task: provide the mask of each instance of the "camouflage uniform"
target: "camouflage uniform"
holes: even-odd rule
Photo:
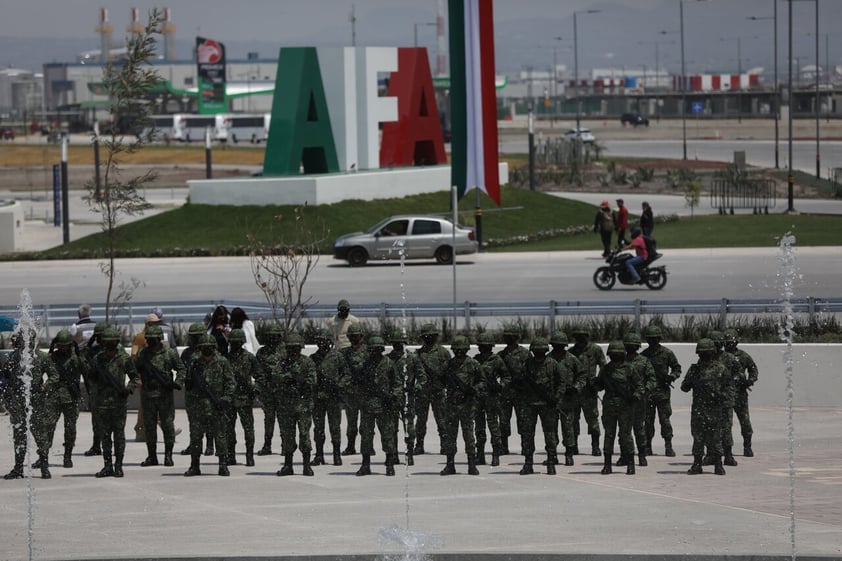
[[[426,386],[426,380],[423,368],[417,355],[406,351],[405,346],[407,339],[404,335],[397,334],[390,337],[390,343],[393,347],[392,351],[386,356],[393,362],[395,370],[401,383],[403,395],[396,421],[402,421],[405,439],[407,465],[414,465],[413,453],[416,436],[415,418],[416,414],[416,401],[419,391]],[[394,448],[398,450],[397,435],[398,431],[396,426]]]
[[[359,432],[359,417],[360,413],[359,396],[357,390],[358,382],[366,377],[363,370],[367,355],[367,350],[363,340],[363,329],[358,323],[349,325],[346,333],[351,345],[340,350],[344,357],[349,371],[349,384],[348,391],[344,397],[344,407],[346,414],[347,425],[346,429],[347,445],[341,455],[353,455],[357,453],[355,445],[356,439]]]
[[[333,452],[333,465],[342,465],[341,454],[341,434],[342,396],[346,391],[349,375],[349,371],[343,354],[332,346],[332,337],[327,331],[318,333],[316,340],[318,348],[310,357],[316,367],[317,383],[313,409],[314,437],[316,452],[312,465],[320,465],[325,464],[324,454],[325,430],[326,418],[330,434]]]
[[[491,466],[499,466],[499,457],[502,452],[502,438],[500,422],[500,403],[504,388],[509,382],[506,364],[500,356],[493,353],[494,338],[490,333],[481,333],[478,338],[479,353],[473,357],[482,366],[486,382],[486,391],[485,398],[478,401],[476,409],[475,426],[477,452],[476,465],[485,465],[486,424],[491,437],[492,451]]]
[[[232,401],[232,407],[227,416],[228,465],[236,465],[236,422],[238,417],[243,428],[246,451],[246,466],[254,466],[254,446],[255,438],[253,408],[253,401],[255,396],[254,379],[260,376],[260,365],[256,357],[245,349],[246,336],[242,329],[233,329],[229,335],[230,350],[227,358],[230,364],[235,381],[235,391]]]
[[[64,448],[63,467],[68,468],[73,467],[72,454],[76,439],[76,427],[79,415],[79,404],[81,397],[80,381],[86,369],[84,362],[76,352],[73,337],[68,330],[62,329],[56,336],[53,342],[54,347],[50,355],[58,375],[55,383],[47,386],[47,406],[46,415],[48,446],[52,447],[53,438],[59,417],[64,416]]]
[[[427,428],[429,412],[432,407],[433,414],[442,448],[446,427],[445,395],[442,380],[442,375],[451,355],[449,351],[436,342],[439,335],[437,328],[432,324],[428,324],[422,327],[422,338],[425,344],[415,351],[423,370],[426,383],[420,390],[416,400],[416,442],[414,454],[425,454],[424,444]],[[439,453],[444,453],[443,448]]]
[[[130,356],[119,344],[119,334],[114,328],[105,328],[101,334],[103,350],[94,356],[91,363],[90,376],[95,397],[94,403],[98,420],[96,442],[101,442],[104,468],[95,475],[100,478],[109,476],[123,477],[122,467],[126,444],[125,429],[127,414],[127,399],[137,386],[139,379],[134,363]],[[114,461],[112,465],[112,443],[113,441]]]
[[[535,434],[538,418],[540,417],[545,442],[547,474],[556,474],[558,438],[558,409],[560,398],[567,390],[568,384],[573,383],[571,378],[564,379],[558,363],[547,355],[550,346],[545,338],[538,337],[530,345],[531,356],[527,359],[522,375],[513,378],[511,382],[515,395],[518,419],[518,428],[521,438],[521,447],[525,460],[520,475],[533,474],[533,456],[535,449]]]
[[[296,449],[300,449],[303,457],[303,475],[312,477],[313,473],[310,462],[311,446],[310,435],[313,413],[313,399],[316,388],[316,367],[311,359],[301,354],[303,347],[303,340],[297,333],[290,333],[285,343],[286,358],[280,363],[279,368],[273,368],[270,374],[275,392],[275,406],[281,421],[281,439],[284,462],[282,469],[276,473],[280,476],[293,475],[292,458]],[[296,427],[298,431],[298,438],[296,443]]]
[[[681,366],[673,352],[660,344],[661,330],[656,326],[650,326],[645,333],[648,346],[641,354],[649,360],[655,370],[656,382],[654,390],[649,393],[646,420],[647,454],[653,454],[651,445],[655,432],[655,423],[656,411],[660,426],[660,433],[665,442],[665,456],[674,457],[675,453],[672,447],[673,430],[670,420],[672,414],[671,403],[671,391],[673,383],[681,376]]]
[[[737,348],[738,343],[737,334],[735,330],[726,330],[725,334],[726,338],[725,349],[735,357],[740,365],[740,375],[737,381],[734,406],[734,411],[740,424],[744,447],[744,456],[753,457],[752,442],[753,431],[750,419],[748,400],[748,393],[750,389],[758,380],[758,369],[752,357],[742,349]]]
[[[729,374],[725,366],[715,358],[715,345],[711,339],[702,339],[697,343],[696,350],[700,360],[690,367],[681,384],[681,391],[686,392],[693,391],[691,411],[691,430],[693,438],[693,449],[694,462],[687,474],[702,474],[702,464],[705,447],[714,457],[715,473],[719,475],[725,474],[721,458],[722,453],[721,446],[722,403],[728,390]]]
[[[276,420],[280,430],[281,420],[276,409],[273,393],[276,389],[271,386],[270,371],[283,361],[286,355],[284,348],[281,344],[283,333],[279,324],[273,322],[269,326],[265,335],[266,339],[265,344],[256,352],[256,357],[261,366],[259,378],[255,378],[256,388],[264,414],[264,445],[256,454],[260,456],[272,454],[272,442]]]
[[[160,420],[165,445],[164,462],[166,466],[173,466],[172,454],[175,440],[174,413],[174,399],[173,390],[183,388],[185,372],[184,364],[175,350],[163,344],[163,332],[159,326],[146,327],[145,336],[148,346],[141,349],[134,360],[141,380],[141,407],[143,411],[145,432],[145,440],[148,454],[141,467],[158,465],[157,454],[157,420]]]
[[[627,363],[625,347],[619,340],[609,343],[608,352],[610,362],[602,366],[597,377],[593,382],[593,386],[596,391],[605,390],[602,402],[602,420],[605,433],[603,446],[604,466],[601,473],[609,475],[612,471],[611,460],[614,448],[614,441],[619,429],[620,455],[630,458],[634,458],[634,445],[632,437],[633,413],[634,402],[642,399],[644,393],[643,382],[637,370]],[[630,460],[627,464],[627,474],[635,474],[635,462]]]
[[[565,390],[560,394],[559,412],[561,431],[561,441],[565,448],[565,466],[574,466],[573,449],[576,443],[573,416],[578,413],[578,399],[579,391],[587,381],[583,374],[583,369],[580,361],[565,348],[568,343],[568,337],[562,332],[557,332],[549,339],[552,350],[548,356],[557,362],[562,373],[562,377],[565,382]]]
[[[201,355],[191,360],[184,382],[186,392],[192,396],[193,412],[190,422],[190,437],[191,465],[184,475],[189,477],[201,474],[200,468],[201,446],[202,440],[206,433],[211,432],[215,439],[219,466],[218,471],[219,476],[229,476],[227,464],[228,446],[226,435],[226,421],[225,412],[230,409],[236,390],[236,384],[229,361],[217,351],[217,340],[212,335],[203,335],[199,345]]]
[[[5,475],[5,479],[23,478],[23,465],[27,450],[27,409],[23,360],[23,354],[27,352],[25,336],[16,331],[12,339],[14,349],[2,371],[2,382],[3,394],[13,431],[14,467],[9,473]],[[31,412],[29,429],[33,436],[37,450],[38,460],[37,464],[41,470],[42,478],[50,478],[48,459],[49,449],[46,433],[45,410],[46,405],[44,385],[48,382],[52,384],[56,383],[58,374],[52,361],[47,354],[37,349],[37,336],[33,330],[29,334],[29,348],[31,352],[31,389],[30,398]]]
[[[642,379],[643,387],[643,395],[641,399],[634,402],[633,409],[633,432],[639,459],[639,466],[647,466],[646,454],[647,440],[645,423],[648,406],[648,395],[655,390],[657,384],[655,371],[649,359],[637,353],[642,343],[639,334],[635,332],[629,332],[624,337],[623,343],[627,352],[627,361],[637,371],[637,375]],[[622,457],[617,465],[624,465],[624,461],[634,462],[634,457]]]
[[[501,454],[509,454],[508,440],[511,434],[511,423],[513,410],[517,414],[515,406],[515,390],[511,384],[511,380],[522,375],[525,363],[529,356],[529,351],[518,344],[519,332],[516,328],[509,327],[504,329],[503,336],[506,347],[496,354],[502,358],[506,368],[506,376],[509,382],[504,384],[500,402]],[[516,419],[516,424],[520,423]]]
[[[85,370],[83,374],[85,386],[90,406],[93,442],[91,448],[84,452],[84,455],[90,457],[102,454],[101,443],[98,439],[99,429],[99,421],[96,403],[96,392],[97,386],[92,377],[92,371],[96,355],[102,350],[101,337],[108,325],[103,322],[99,322],[95,325],[93,333],[80,350],[80,355],[85,365]]]
[[[597,372],[605,363],[605,356],[601,348],[597,345],[588,341],[589,333],[585,330],[580,328],[571,332],[576,343],[567,350],[581,362],[584,379],[584,385],[580,382],[577,386],[579,390],[578,404],[573,415],[574,444],[573,453],[578,455],[578,437],[580,433],[580,410],[585,417],[592,443],[592,455],[600,456],[599,445],[600,429],[597,393],[593,386],[593,379],[597,376]]]
[[[738,388],[741,383],[742,373],[742,368],[738,360],[731,354],[723,350],[726,336],[720,331],[712,331],[710,337],[714,343],[716,350],[713,357],[725,366],[728,373],[727,382],[721,406],[722,419],[720,429],[720,433],[722,440],[720,454],[725,455],[724,464],[736,467],[737,463],[733,455],[733,447],[732,428],[734,407]],[[709,451],[704,460],[705,465],[710,465],[714,463],[713,452]]]
[[[189,326],[188,331],[188,344],[181,353],[180,357],[185,367],[185,371],[189,366],[192,359],[199,356],[198,349],[198,344],[201,340],[202,336],[206,334],[206,327],[201,323],[194,323]],[[185,409],[189,423],[191,418],[193,406],[193,396],[186,392],[184,393]],[[206,435],[208,449],[206,449],[206,455],[213,455],[213,438],[211,434]],[[190,455],[191,451],[189,441],[187,447],[180,452],[181,455]]]
[[[457,438],[460,425],[464,442],[469,475],[479,475],[475,465],[476,447],[474,421],[476,404],[485,398],[486,390],[486,376],[480,364],[475,360],[467,356],[469,345],[467,338],[462,335],[453,338],[451,349],[455,356],[448,361],[443,372],[442,381],[445,397],[445,431],[442,441],[442,447],[446,457],[446,467],[441,471],[441,475],[455,474],[455,456],[457,448]]]
[[[374,452],[374,438],[375,424],[381,436],[381,446],[385,454],[386,475],[394,476],[394,464],[397,458],[396,439],[394,432],[397,427],[398,410],[403,399],[403,390],[402,381],[397,373],[391,360],[383,354],[386,345],[381,337],[374,336],[369,339],[367,346],[367,358],[361,369],[362,376],[354,379],[354,393],[360,409],[360,428],[362,463],[356,475],[362,476],[371,474],[370,459]]]

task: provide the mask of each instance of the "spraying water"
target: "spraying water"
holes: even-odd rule
[[[792,345],[793,341],[794,317],[792,302],[794,294],[794,284],[798,277],[798,273],[793,248],[796,241],[795,237],[789,231],[779,242],[780,252],[779,260],[781,267],[784,325],[779,326],[779,338],[787,344],[784,356],[786,383],[786,389],[788,445],[790,520],[791,560],[796,561],[796,540],[795,493],[795,467],[794,452],[795,442],[793,412],[793,367],[794,363]]]

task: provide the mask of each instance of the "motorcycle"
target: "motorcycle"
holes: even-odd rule
[[[638,284],[644,284],[652,290],[660,290],[667,284],[667,271],[665,266],[651,267],[652,263],[661,258],[662,254],[655,252],[653,257],[636,267],[640,279],[640,283],[635,283],[627,268],[626,261],[634,256],[628,253],[619,253],[618,249],[614,249],[605,259],[609,266],[600,266],[593,275],[593,283],[601,290],[610,290],[618,279],[621,284],[629,285]]]

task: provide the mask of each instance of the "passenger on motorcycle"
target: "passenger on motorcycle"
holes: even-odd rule
[[[620,251],[635,250],[636,254],[633,258],[626,260],[625,263],[635,283],[640,283],[640,277],[636,269],[637,266],[646,262],[649,257],[644,237],[641,234],[641,230],[636,227],[631,230],[632,241],[627,246],[622,247]]]

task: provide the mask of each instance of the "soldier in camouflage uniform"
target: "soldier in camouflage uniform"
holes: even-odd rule
[[[753,431],[750,419],[748,400],[748,393],[758,379],[758,369],[754,360],[748,353],[741,349],[737,348],[739,342],[737,332],[729,328],[725,333],[725,350],[736,358],[740,366],[740,374],[737,380],[734,407],[734,411],[740,424],[745,457],[753,457],[752,442]]]
[[[579,394],[578,403],[573,418],[573,423],[575,443],[573,447],[573,454],[579,454],[578,439],[580,431],[580,409],[585,418],[591,438],[593,456],[600,456],[599,443],[600,431],[597,393],[593,386],[593,380],[597,375],[598,369],[605,365],[605,355],[599,346],[589,341],[589,332],[583,328],[577,328],[570,332],[576,342],[568,351],[580,361],[584,374],[585,383],[579,386]]]
[[[646,453],[647,440],[645,423],[648,404],[648,395],[656,389],[656,376],[654,368],[648,359],[638,353],[641,346],[641,338],[637,332],[629,332],[624,335],[623,343],[627,353],[626,361],[637,371],[637,376],[641,378],[643,385],[643,395],[641,399],[634,402],[633,409],[633,430],[640,466],[647,466]],[[616,465],[621,466],[627,464],[624,462],[634,462],[634,457],[625,457],[621,456]]]
[[[137,386],[139,378],[131,357],[120,345],[120,335],[115,328],[104,328],[101,333],[101,341],[103,350],[94,356],[91,363],[90,375],[96,398],[94,402],[98,419],[96,442],[101,442],[104,467],[96,474],[96,478],[111,477],[123,477],[123,462],[126,444],[125,429],[127,414],[127,399]],[[114,460],[112,464],[112,441],[113,442]]]
[[[281,421],[281,431],[282,451],[284,458],[282,469],[277,472],[278,476],[293,475],[293,455],[296,449],[300,449],[303,457],[302,475],[314,476],[311,466],[311,446],[310,435],[313,413],[313,398],[316,388],[316,367],[311,359],[301,354],[304,345],[302,337],[296,333],[289,333],[285,343],[286,358],[279,364],[280,368],[273,368],[271,375],[275,389],[275,406]],[[298,439],[296,439],[296,427],[298,431]]]
[[[644,333],[648,346],[641,354],[649,360],[655,370],[656,382],[655,389],[648,395],[648,400],[646,420],[647,454],[652,455],[652,442],[655,432],[655,423],[656,411],[660,426],[660,433],[665,442],[665,456],[674,458],[675,454],[672,445],[673,431],[670,419],[672,414],[671,401],[671,391],[673,384],[681,375],[681,366],[674,354],[671,350],[661,345],[662,331],[658,326],[649,326]]]
[[[144,467],[158,465],[157,450],[157,420],[160,419],[165,444],[164,459],[164,466],[174,466],[172,455],[175,439],[174,414],[174,399],[173,390],[183,388],[185,373],[185,367],[177,352],[168,346],[163,346],[163,331],[160,326],[153,325],[146,328],[145,335],[147,346],[141,349],[136,357],[135,364],[141,380],[141,399],[144,418],[145,440],[148,454],[146,459],[140,465]]]
[[[181,353],[180,357],[185,367],[185,372],[189,365],[192,359],[200,356],[198,345],[204,335],[207,334],[206,327],[201,323],[192,323],[188,329],[188,344]],[[193,400],[191,395],[186,392],[184,396],[185,402],[185,409],[189,423],[192,412],[192,404]],[[206,437],[208,448],[213,448],[213,438],[211,434],[207,434]],[[191,451],[190,444],[179,453],[182,455],[190,455]]]
[[[634,445],[632,437],[634,402],[642,399],[644,393],[643,382],[638,372],[626,359],[626,349],[621,341],[612,341],[608,347],[609,362],[601,367],[593,386],[598,391],[605,390],[602,402],[602,420],[605,433],[603,448],[604,464],[601,474],[612,474],[612,466],[611,462],[615,438],[619,430],[620,451],[622,456],[634,459]],[[635,474],[635,465],[633,460],[626,463],[627,474]]]
[[[351,344],[340,351],[343,355],[349,370],[350,385],[344,399],[347,424],[346,430],[347,444],[341,455],[353,455],[357,453],[355,444],[359,429],[360,406],[358,402],[358,392],[359,382],[365,377],[363,366],[367,358],[368,354],[364,341],[363,327],[357,322],[348,326],[346,334]]]
[[[47,415],[48,438],[51,445],[59,417],[64,416],[64,445],[63,468],[73,468],[72,453],[76,439],[76,427],[79,415],[79,403],[81,396],[81,390],[80,381],[85,371],[85,363],[78,355],[73,337],[67,329],[61,329],[53,340],[53,347],[50,356],[58,373],[58,377],[53,385],[47,387],[48,400]]]
[[[419,392],[416,402],[416,444],[414,450],[414,455],[425,454],[424,442],[427,430],[429,412],[431,407],[437,428],[441,447],[440,453],[444,454],[443,443],[447,413],[444,409],[445,397],[442,378],[446,366],[451,357],[450,352],[438,343],[439,331],[433,323],[422,325],[421,334],[423,344],[416,352],[422,367],[426,384]]]
[[[341,466],[341,431],[342,397],[349,382],[349,371],[344,357],[341,352],[333,348],[333,338],[327,330],[321,330],[316,336],[317,351],[309,356],[316,368],[317,382],[313,408],[314,434],[315,447],[316,451],[312,465],[322,465],[326,463],[324,458],[325,428],[326,420],[330,432],[333,456],[333,465]]]
[[[561,396],[566,392],[568,385],[572,385],[572,378],[563,379],[558,363],[548,356],[549,344],[544,337],[536,337],[530,345],[531,356],[526,361],[522,374],[513,378],[511,384],[515,392],[518,421],[518,429],[521,436],[521,446],[524,462],[520,475],[533,474],[533,456],[535,449],[535,433],[538,419],[540,418],[545,442],[547,474],[556,475],[558,436],[558,408]]]
[[[385,343],[380,336],[373,336],[368,339],[367,350],[367,358],[361,369],[362,376],[354,379],[355,390],[354,395],[360,409],[360,428],[362,463],[355,475],[360,476],[371,475],[370,460],[374,452],[374,438],[375,424],[381,436],[381,446],[385,454],[386,476],[395,476],[394,465],[397,455],[396,442],[397,438],[393,432],[397,427],[397,417],[399,408],[403,400],[403,388],[402,381],[390,359],[384,355]]]
[[[235,391],[232,401],[232,408],[227,415],[228,465],[236,465],[236,423],[238,415],[243,428],[246,450],[246,466],[254,466],[254,446],[255,438],[253,408],[253,401],[255,396],[254,379],[260,376],[260,365],[255,356],[244,348],[246,341],[245,332],[241,329],[232,329],[229,335],[228,340],[230,347],[228,358],[235,380]]]
[[[565,466],[574,466],[573,449],[576,443],[573,425],[573,418],[578,412],[578,399],[579,391],[587,383],[582,366],[578,359],[567,351],[568,338],[564,332],[556,331],[550,339],[552,350],[548,356],[557,362],[562,373],[562,378],[565,382],[565,390],[560,394],[559,411],[562,443],[565,447]]]
[[[726,475],[721,460],[721,443],[722,403],[728,390],[730,375],[724,365],[715,358],[716,351],[715,344],[711,339],[703,338],[695,346],[700,361],[690,367],[681,384],[681,391],[686,392],[693,391],[691,411],[691,430],[693,438],[693,449],[694,463],[687,473],[691,475],[703,473],[702,463],[705,447],[714,456],[715,474]]]
[[[31,412],[29,429],[33,436],[36,445],[41,477],[47,479],[51,478],[48,461],[49,449],[47,442],[45,427],[45,382],[55,383],[58,375],[48,355],[37,348],[37,333],[33,330],[21,330],[12,335],[13,350],[2,372],[2,382],[3,394],[13,430],[14,468],[3,478],[9,480],[23,477],[23,467],[27,450],[27,413],[25,371],[26,354],[31,357],[30,366],[31,377],[30,388],[30,398]]]
[[[392,346],[392,351],[387,355],[394,365],[395,370],[401,383],[403,394],[402,401],[399,405],[399,415],[396,420],[402,423],[405,435],[406,457],[408,466],[414,465],[413,453],[416,435],[415,420],[415,407],[416,397],[421,388],[426,386],[423,368],[417,355],[406,351],[407,337],[401,333],[393,333],[389,341]],[[394,448],[398,450],[397,441],[398,427],[396,425]]]
[[[465,336],[455,336],[451,345],[451,350],[454,355],[445,366],[442,378],[445,400],[445,433],[441,444],[446,457],[446,466],[440,473],[442,476],[455,474],[455,456],[457,449],[457,438],[460,425],[464,442],[469,475],[479,475],[475,464],[476,448],[474,420],[476,413],[476,404],[486,397],[486,376],[479,362],[468,356],[469,342]]]
[[[492,450],[491,466],[499,466],[499,458],[502,452],[502,439],[500,421],[500,403],[504,388],[508,386],[509,381],[507,368],[502,358],[498,355],[493,353],[494,339],[490,333],[484,332],[479,335],[477,344],[479,353],[473,357],[482,366],[486,382],[486,391],[485,398],[478,401],[476,412],[475,425],[477,452],[476,465],[485,465],[486,423],[491,436]]]
[[[279,364],[285,357],[285,351],[282,343],[283,332],[279,324],[273,322],[266,328],[264,345],[257,351],[256,356],[261,366],[260,377],[255,379],[257,392],[259,396],[264,415],[264,446],[257,452],[257,456],[272,455],[272,442],[276,420],[280,428],[281,420],[275,408],[275,402],[273,396],[274,389],[269,381],[269,373],[273,366]]]
[[[93,442],[91,447],[83,453],[87,457],[97,456],[102,454],[101,444],[97,436],[100,432],[98,427],[99,422],[96,404],[96,392],[97,384],[93,381],[91,372],[94,364],[94,360],[96,356],[102,349],[101,337],[108,325],[103,322],[97,322],[91,336],[80,350],[80,355],[85,365],[84,382],[90,406]]]
[[[733,447],[732,428],[734,407],[736,399],[737,389],[741,383],[742,373],[742,368],[736,357],[724,350],[725,336],[722,331],[711,331],[710,338],[714,343],[716,351],[714,358],[724,365],[729,374],[721,406],[722,416],[720,428],[720,434],[722,439],[720,454],[724,454],[724,464],[730,466],[737,466],[737,462],[733,456]],[[713,452],[708,451],[703,461],[705,465],[713,465],[715,461]]]
[[[519,329],[515,326],[506,326],[503,332],[503,340],[506,347],[497,353],[503,360],[507,371],[507,376],[510,381],[522,376],[526,361],[529,356],[529,351],[518,343],[520,335]],[[516,390],[510,383],[504,386],[500,402],[501,455],[509,454],[508,440],[511,433],[511,421],[513,410],[517,414],[515,404]],[[516,426],[520,421],[516,419]]]
[[[189,469],[183,474],[188,477],[201,475],[200,464],[202,439],[207,432],[212,432],[216,444],[216,453],[218,457],[218,475],[223,476],[231,475],[227,465],[228,445],[226,434],[226,421],[225,412],[229,410],[236,390],[236,384],[230,363],[217,351],[218,345],[215,337],[205,334],[198,345],[200,356],[191,360],[184,381],[185,391],[192,396],[193,412],[190,422],[191,462]]]

